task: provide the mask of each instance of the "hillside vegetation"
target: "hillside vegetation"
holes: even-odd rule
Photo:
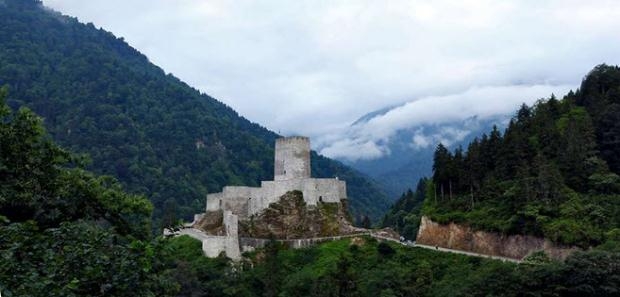
[[[452,153],[440,144],[435,151],[432,182],[427,183],[426,198],[422,212],[436,221],[446,223],[451,221],[468,224],[475,228],[511,234],[528,234],[546,237],[558,243],[587,247],[620,240],[620,135],[620,69],[616,66],[599,65],[585,77],[579,89],[566,95],[562,100],[552,97],[539,101],[533,106],[521,106],[503,134],[495,129],[470,143],[466,151],[459,148]]]
[[[257,186],[261,180],[273,179],[273,144],[278,135],[238,115],[234,110],[205,94],[201,93],[149,62],[146,57],[110,33],[45,8],[36,0],[0,0],[0,85],[8,85],[10,89],[9,106],[27,106],[43,117],[51,135],[58,143],[76,153],[88,154],[91,161],[87,168],[95,172],[114,176],[132,193],[145,194],[155,205],[154,215],[164,226],[181,218],[187,219],[204,207],[206,192],[219,192],[224,185],[242,185]],[[387,198],[374,182],[357,172],[335,161],[313,154],[313,174],[317,177],[338,177],[348,183],[351,210],[357,218],[365,214],[377,219],[388,206]]]
[[[150,224],[152,205],[146,198],[125,193],[116,181],[107,177],[99,177],[80,168],[80,160],[52,142],[46,132],[39,117],[25,107],[13,113],[4,103],[6,89],[0,89],[0,185],[0,291],[3,296],[144,296],[155,295],[166,296],[167,292],[173,292],[175,287],[167,285],[153,270],[156,262],[155,245],[150,243]]]
[[[617,278],[620,273],[617,263],[620,259],[619,254],[599,250],[586,253],[577,253],[562,263],[552,262],[538,255],[527,260],[527,264],[520,265],[485,259],[379,242],[370,238],[349,239],[326,243],[319,246],[298,250],[289,249],[274,242],[262,250],[248,255],[250,259],[236,266],[227,266],[223,259],[209,259],[200,257],[200,242],[185,236],[173,240],[172,245],[177,254],[184,255],[171,261],[179,270],[168,271],[181,283],[181,296],[383,296],[387,297],[398,296],[614,296],[620,291],[620,284]]]

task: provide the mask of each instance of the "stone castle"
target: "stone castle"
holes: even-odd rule
[[[319,221],[332,221],[331,236],[352,232],[353,228],[346,218],[346,183],[336,178],[311,178],[310,143],[309,138],[296,136],[277,139],[275,146],[274,181],[261,181],[261,187],[227,186],[220,192],[207,195],[205,213],[196,215],[194,221],[189,228],[182,229],[179,233],[189,235],[202,241],[203,250],[208,257],[216,257],[223,252],[230,258],[237,260],[241,258],[241,252],[253,249],[263,238],[249,238],[246,231],[244,239],[240,234],[251,221],[251,225],[261,224],[268,230],[273,229],[274,222],[264,219],[266,210],[275,204],[283,202],[285,197],[292,196],[298,197],[300,192],[303,201],[297,200],[297,206],[303,205],[303,210],[295,209],[285,213],[279,213],[277,217],[286,217],[291,220],[290,213],[294,213],[293,222],[280,220],[280,226],[297,228],[303,223],[297,220],[305,220],[306,226],[304,234],[312,234],[307,237],[317,237],[317,230],[325,231],[326,225],[312,226]],[[330,209],[327,205],[337,206],[338,211],[327,214],[321,209]],[[304,217],[294,216],[301,212]],[[291,239],[286,235],[282,239],[286,240]]]
[[[309,205],[316,206],[317,202],[338,203],[346,199],[346,183],[335,178],[311,178],[310,153],[310,143],[308,138],[296,136],[277,139],[275,146],[274,181],[261,181],[261,187],[225,186],[222,192],[207,195],[206,211],[230,211],[241,219],[245,219],[265,209],[272,203],[277,202],[280,197],[290,191],[297,190],[302,192],[304,201]]]

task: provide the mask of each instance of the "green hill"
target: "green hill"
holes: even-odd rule
[[[110,33],[43,7],[39,1],[31,0],[0,0],[0,85],[8,85],[10,90],[9,106],[27,106],[43,117],[50,133],[59,144],[75,152],[88,154],[92,162],[88,168],[98,173],[116,176],[131,193],[144,193],[155,205],[155,216],[168,222],[180,217],[187,218],[204,207],[205,193],[220,191],[224,185],[258,185],[259,181],[272,179],[273,147],[276,134],[242,117],[226,105],[196,90],[149,62],[146,57]],[[356,217],[366,214],[377,219],[388,206],[387,198],[372,181],[355,171],[337,162],[313,154],[313,174],[317,177],[337,176],[348,183],[351,210]]]
[[[508,234],[528,234],[546,237],[558,243],[587,247],[609,242],[617,243],[620,237],[620,68],[616,66],[599,65],[588,74],[577,91],[568,93],[561,101],[552,96],[538,102],[533,106],[521,106],[503,134],[496,129],[470,143],[466,151],[459,149],[451,153],[442,144],[435,150],[432,182],[427,183],[427,193],[422,212],[437,221],[466,223],[478,229],[496,231]]]

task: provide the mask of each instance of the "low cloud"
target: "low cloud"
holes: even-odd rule
[[[424,129],[418,129],[415,133],[412,139],[411,147],[415,150],[426,149],[439,143],[449,146],[457,142],[463,141],[472,131],[468,130],[458,129],[454,127],[442,127],[438,133],[433,133],[428,135],[424,134]]]
[[[461,93],[442,96],[430,96],[406,103],[383,114],[374,117],[367,121],[358,123],[335,134],[326,136],[326,141],[318,141],[322,147],[319,152],[329,157],[345,159],[352,161],[375,159],[390,154],[389,145],[391,140],[399,131],[406,130],[415,131],[410,145],[414,149],[420,149],[435,145],[440,142],[448,146],[456,142],[461,141],[477,128],[476,123],[472,118],[483,120],[505,115],[512,115],[522,103],[530,105],[540,99],[547,98],[552,94],[565,94],[571,89],[571,85],[538,85],[530,86],[518,85],[516,86],[504,86],[473,88]],[[422,125],[433,125],[437,126],[448,123],[460,123],[462,127],[442,127],[437,131],[430,133],[426,132]],[[372,153],[365,152],[368,148],[372,148]]]

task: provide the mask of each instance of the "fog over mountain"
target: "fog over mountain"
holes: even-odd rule
[[[538,94],[547,94],[546,97],[559,90],[559,94],[565,94],[572,87],[567,85],[538,85],[536,86],[513,86],[474,88],[460,94],[422,98],[397,106],[376,111],[363,116],[342,132],[325,136],[324,142],[320,144],[320,152],[325,155],[336,158],[373,177],[381,182],[391,197],[396,197],[409,188],[414,188],[419,178],[430,175],[432,168],[432,157],[437,144],[442,143],[451,149],[461,145],[466,146],[472,139],[490,131],[494,124],[502,130],[518,106],[524,103],[530,105],[539,99]]]

